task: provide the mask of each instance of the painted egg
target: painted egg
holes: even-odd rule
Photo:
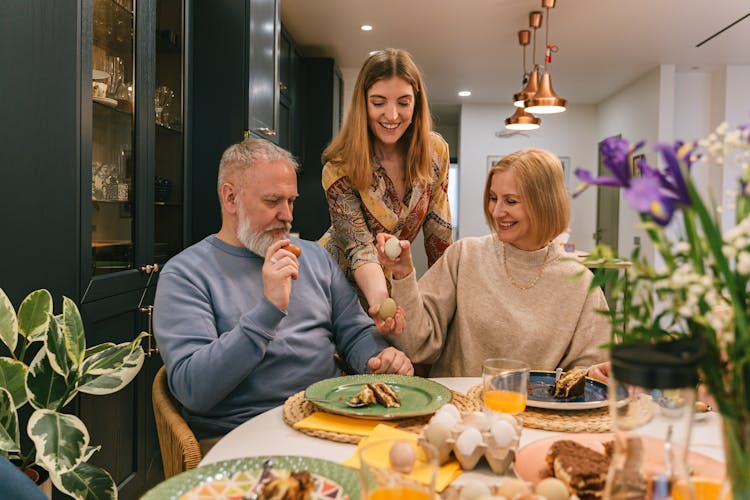
[[[294,244],[290,244],[282,248],[292,253],[297,257],[299,258],[302,252],[300,247]]]
[[[477,480],[468,482],[461,487],[459,495],[459,500],[474,500],[491,495],[491,493],[488,485],[483,482]]]
[[[412,445],[403,441],[399,441],[393,444],[389,452],[389,459],[392,469],[405,474],[409,474],[413,469],[416,459],[416,453]]]
[[[549,477],[538,482],[535,488],[535,492],[539,495],[545,497],[549,500],[568,500],[569,496],[569,492],[565,484],[558,478]]]
[[[400,256],[402,249],[399,243],[398,238],[394,237],[387,240],[384,245],[384,252],[389,258],[394,259]]]
[[[520,479],[510,478],[497,488],[497,494],[508,498],[512,498],[530,493],[531,489],[530,484]]]
[[[397,306],[395,301],[391,298],[386,298],[380,306],[378,312],[380,318],[384,320],[392,317],[396,314]]]

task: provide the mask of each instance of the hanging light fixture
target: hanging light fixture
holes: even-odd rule
[[[542,12],[538,11],[534,11],[529,14],[529,26],[534,29],[534,40],[532,48],[532,70],[525,78],[524,83],[525,87],[518,93],[513,96],[515,107],[525,108],[525,102],[535,95],[538,85],[538,73],[536,61],[536,31],[541,26],[542,20]],[[524,49],[524,72],[525,70],[525,47]],[[519,31],[519,42],[521,36]]]
[[[557,51],[557,47],[549,44],[549,25],[550,21],[549,12],[549,8],[554,8],[556,0],[542,0],[542,5],[547,11],[546,36],[546,50],[544,72],[542,75],[537,91],[533,97],[525,102],[527,112],[539,114],[546,114],[559,113],[566,110],[566,100],[558,96],[552,88],[551,79],[548,69],[548,65],[551,61],[551,54]]]
[[[505,128],[512,130],[534,130],[539,128],[542,120],[527,112],[522,108],[516,108],[516,110],[512,116],[505,119]]]

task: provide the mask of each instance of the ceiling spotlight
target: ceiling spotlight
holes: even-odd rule
[[[472,92],[467,90],[463,90],[458,92],[458,95],[462,97],[467,97],[472,95]]]
[[[370,25],[363,25],[359,28],[363,31],[370,31],[374,28]]]

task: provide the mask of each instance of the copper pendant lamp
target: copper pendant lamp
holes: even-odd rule
[[[525,101],[527,112],[539,114],[546,114],[559,113],[566,110],[566,100],[558,96],[553,90],[548,65],[551,61],[551,54],[557,51],[557,47],[549,44],[549,9],[555,7],[555,0],[542,0],[542,6],[546,8],[547,12],[546,35],[546,46],[545,67],[537,90],[533,97]]]
[[[514,106],[524,108],[525,102],[535,95],[537,88],[539,78],[536,61],[536,30],[541,26],[542,20],[542,12],[538,11],[534,11],[529,14],[529,26],[534,29],[534,39],[532,47],[532,71],[526,76],[524,81],[525,87],[518,93],[513,95]],[[524,72],[525,70],[525,45],[528,44],[528,40],[524,43],[521,37],[521,33],[529,30],[519,31],[519,41],[524,47]]]
[[[512,130],[534,130],[539,128],[541,124],[541,120],[533,115],[527,112],[522,108],[516,108],[516,110],[512,116],[505,119],[505,128]]]

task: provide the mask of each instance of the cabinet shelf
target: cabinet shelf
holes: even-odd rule
[[[113,0],[94,0],[93,44],[104,49],[108,52],[114,54],[128,54],[132,53],[133,34],[132,28],[133,24],[133,13],[118,4]]]

